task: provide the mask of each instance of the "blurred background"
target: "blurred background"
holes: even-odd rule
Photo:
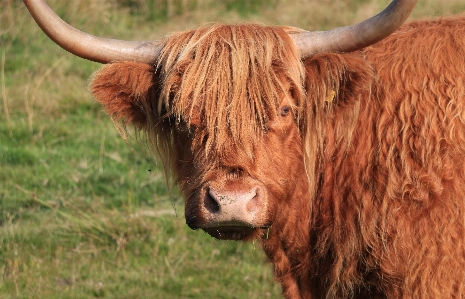
[[[19,0],[0,0],[0,276],[0,298],[279,298],[280,286],[273,281],[272,270],[258,245],[251,243],[217,241],[199,231],[192,231],[184,224],[183,203],[177,190],[168,188],[159,164],[132,137],[125,143],[103,111],[93,100],[87,88],[91,74],[100,68],[99,64],[77,58],[58,47],[43,34]],[[79,29],[99,36],[131,40],[158,39],[171,32],[195,28],[203,24],[214,22],[234,23],[257,22],[272,25],[289,25],[311,30],[324,30],[355,23],[378,13],[390,2],[385,0],[164,0],[78,0],[70,1],[48,0],[48,4],[66,21]],[[461,0],[420,0],[410,19],[450,15],[465,12],[465,2]]]

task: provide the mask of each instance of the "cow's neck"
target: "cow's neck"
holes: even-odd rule
[[[289,204],[284,205],[278,211],[274,225],[270,229],[267,237],[263,242],[263,247],[270,260],[274,265],[275,277],[282,284],[283,294],[287,299],[302,298],[309,298],[308,286],[309,278],[308,270],[310,267],[310,244],[309,235],[310,213],[310,203],[307,178],[302,164],[302,175],[295,184],[295,188],[290,196],[291,197],[285,201]]]

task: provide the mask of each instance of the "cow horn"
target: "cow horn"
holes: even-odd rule
[[[416,0],[393,0],[390,5],[377,15],[360,23],[350,26],[337,28],[329,31],[309,32],[298,32],[290,35],[299,50],[302,58],[307,58],[319,53],[330,52],[349,52],[358,50],[378,42],[392,33],[405,22],[418,1]]]
[[[160,41],[125,41],[98,37],[79,31],[62,20],[53,11],[43,0],[24,0],[25,5],[37,23],[41,28],[53,41],[66,50],[82,58],[101,63],[108,63],[112,61],[134,61],[146,63],[153,63],[157,58],[161,50]]]

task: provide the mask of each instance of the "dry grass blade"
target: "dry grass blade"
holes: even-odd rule
[[[5,81],[5,70],[4,72],[5,66],[5,52],[2,53],[1,68],[1,80],[2,94],[4,110],[5,115],[9,132],[9,136],[13,138],[13,135],[11,125],[10,115],[8,105],[8,101],[6,92]]]
[[[39,77],[32,92],[30,98],[29,96],[29,101],[26,97],[26,102],[25,102],[28,119],[29,130],[31,133],[33,129],[34,107],[35,101],[37,97],[37,93],[46,78],[51,74],[53,70],[57,67],[67,58],[69,54],[65,54],[61,57]]]

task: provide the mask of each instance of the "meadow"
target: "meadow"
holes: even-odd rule
[[[183,201],[176,188],[167,185],[161,166],[133,136],[125,142],[100,107],[93,100],[87,88],[91,74],[100,68],[99,64],[77,58],[58,47],[45,36],[32,19],[20,0],[0,0],[0,293],[0,298],[253,298],[279,298],[280,286],[273,281],[272,271],[258,245],[251,243],[217,241],[200,231],[192,231],[185,225]],[[296,26],[310,30],[323,30],[355,23],[381,11],[389,2],[376,0],[255,0],[80,0],[70,1],[48,0],[48,4],[67,22],[84,31],[100,36],[131,40],[145,40],[158,39],[171,32],[189,29],[213,22],[237,23],[255,22]],[[411,19],[454,14],[465,11],[465,3],[461,0],[420,0]]]

